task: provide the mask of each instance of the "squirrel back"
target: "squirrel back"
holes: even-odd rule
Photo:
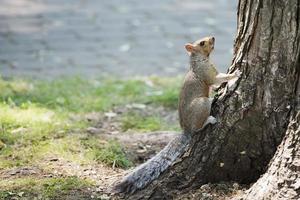
[[[216,76],[218,73],[214,65],[210,62],[209,57],[210,52],[214,49],[214,37],[207,37],[190,44],[185,44],[186,49],[189,53],[190,57],[190,68],[188,72],[185,77],[180,93],[178,111],[179,109],[179,116],[180,124],[182,128],[185,132],[195,132],[201,129],[209,116],[210,115],[211,101],[209,98],[209,88],[215,81]]]

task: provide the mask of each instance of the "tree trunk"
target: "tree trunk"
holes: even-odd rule
[[[299,75],[300,71],[299,46],[300,39],[299,34],[299,0],[240,0],[238,6],[238,30],[235,43],[233,65],[229,70],[230,72],[238,68],[243,72],[242,76],[237,82],[234,88],[223,87],[219,89],[217,97],[212,107],[212,112],[219,122],[192,136],[192,141],[188,151],[161,175],[145,188],[125,197],[129,199],[171,199],[179,193],[183,193],[204,183],[222,181],[236,181],[240,183],[249,183],[255,181],[264,172],[267,165],[274,154],[286,131],[288,135],[285,139],[286,143],[281,145],[274,159],[274,167],[270,167],[270,173],[282,168],[280,162],[290,162],[289,170],[294,172],[299,169],[299,145],[288,146],[289,138],[293,138],[292,143],[299,139],[299,131],[293,128],[295,119],[300,118],[292,118],[292,114],[297,110],[296,104],[299,100]],[[282,160],[288,154],[293,155],[297,162]],[[283,185],[291,183],[285,176],[279,176],[288,182],[282,181]],[[299,188],[299,179],[294,188]],[[288,131],[289,118],[293,119],[290,124]],[[289,152],[283,154],[288,148]],[[216,38],[216,49],[218,43]]]
[[[300,199],[300,133],[300,113],[299,111],[295,118],[292,119],[289,125],[289,127],[284,138],[275,155],[271,162],[270,166],[266,173],[247,191],[245,196],[240,199],[244,199],[250,200],[257,199],[286,199],[290,200],[294,199],[296,200]]]

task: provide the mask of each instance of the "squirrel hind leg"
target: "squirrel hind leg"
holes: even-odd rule
[[[201,128],[196,131],[197,132],[201,131],[202,130],[209,124],[213,124],[217,123],[217,119],[216,118],[212,116],[208,116],[208,117]]]
[[[207,97],[201,97],[199,98],[194,99],[191,105],[189,112],[188,111],[189,115],[187,118],[191,121],[188,122],[190,122],[191,132],[196,132],[202,129],[210,114],[211,106],[211,101],[213,100]]]
[[[217,119],[215,117],[211,116],[209,116],[203,125],[203,127],[202,127],[203,129],[206,125],[210,124],[214,124],[217,123]]]

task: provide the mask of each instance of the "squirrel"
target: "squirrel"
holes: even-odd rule
[[[134,193],[135,191],[143,188],[155,179],[172,164],[173,164],[176,159],[185,153],[189,145],[191,138],[191,133],[195,133],[202,129],[209,123],[213,124],[218,121],[210,115],[212,99],[209,96],[209,90],[211,86],[220,84],[239,77],[241,73],[238,69],[234,74],[224,74],[217,71],[214,64],[210,61],[209,56],[214,49],[215,37],[206,37],[191,43],[186,44],[185,48],[189,55],[190,61],[190,68],[186,75],[180,92],[178,109],[180,125],[183,133],[179,135],[169,142],[167,146],[156,155],[143,164],[137,167],[130,173],[124,177],[122,181],[114,186],[112,190],[113,193]]]

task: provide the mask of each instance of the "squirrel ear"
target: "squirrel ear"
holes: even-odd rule
[[[194,52],[194,45],[190,43],[186,43],[188,44],[185,44],[185,49],[189,52],[191,53]]]

